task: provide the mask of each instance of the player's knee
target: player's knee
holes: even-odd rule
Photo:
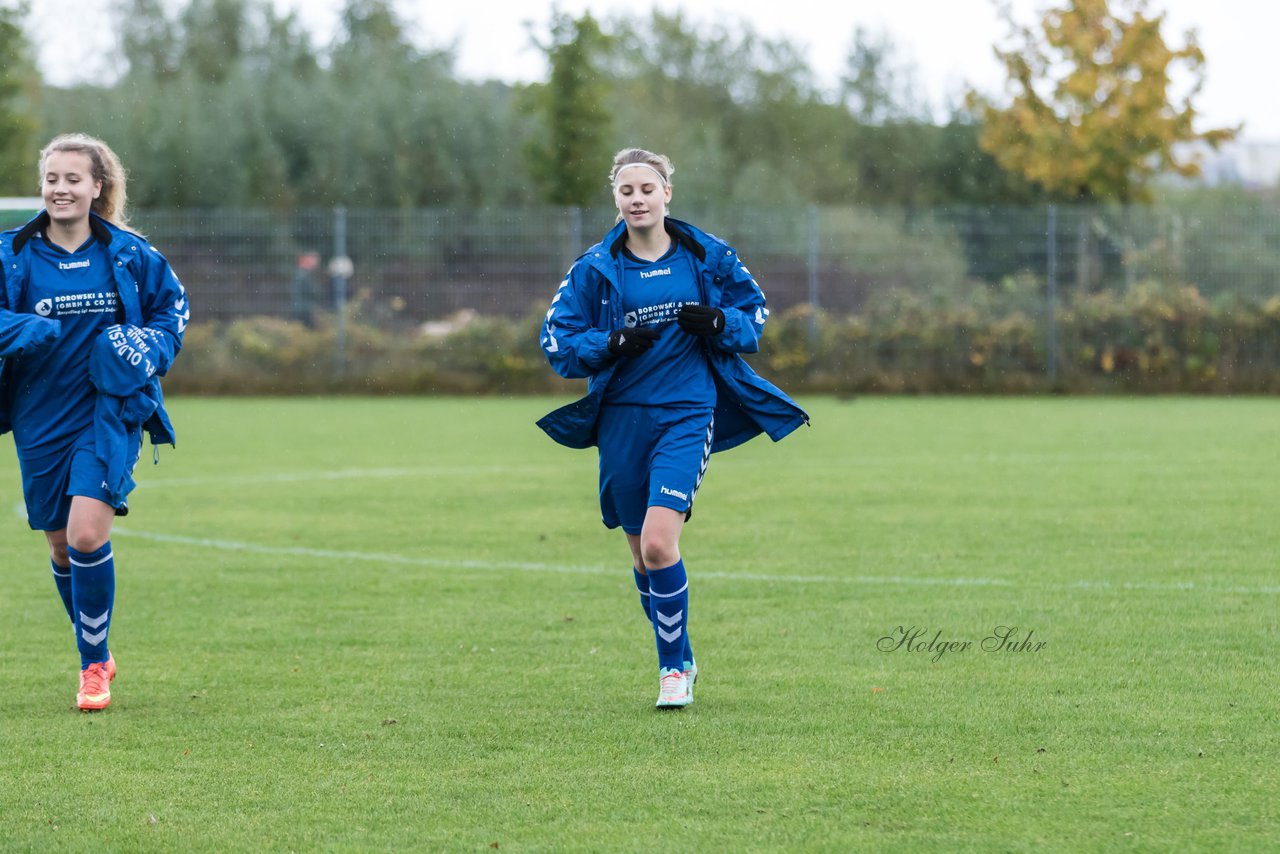
[[[64,538],[56,541],[52,540],[49,543],[49,548],[51,560],[59,566],[64,567],[69,566],[69,559],[67,549],[67,542]]]
[[[108,541],[108,534],[91,528],[90,529],[74,530],[68,529],[67,544],[73,549],[82,553],[88,553],[96,551],[102,547]]]
[[[663,569],[676,563],[680,559],[677,545],[674,541],[663,538],[645,539],[642,545],[642,555],[645,566],[651,569]]]

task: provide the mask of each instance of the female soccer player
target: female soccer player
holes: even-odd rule
[[[107,708],[116,667],[107,642],[114,606],[115,573],[110,534],[115,515],[124,515],[144,429],[155,444],[174,441],[158,383],[180,348],[189,316],[186,293],[165,259],[139,235],[125,228],[126,178],[118,158],[104,142],[80,133],[55,137],[40,154],[39,171],[44,210],[23,227],[0,234],[0,433],[12,430],[21,472],[28,524],[46,533],[55,583],[74,628],[82,666],[76,706],[85,711]]]
[[[576,260],[552,301],[541,331],[540,342],[552,367],[565,378],[588,378],[587,396],[546,416],[537,423],[555,440],[574,449],[598,445],[600,503],[604,525],[625,530],[642,604],[653,625],[659,660],[659,708],[679,708],[691,703],[697,670],[687,633],[689,590],[678,542],[711,453],[736,446],[763,432],[776,441],[809,420],[803,410],[773,385],[757,375],[738,354],[755,352],[767,314],[764,295],[734,249],[712,235],[665,215],[672,196],[672,165],[665,156],[632,147],[617,153],[609,176],[620,218],[614,228]]]

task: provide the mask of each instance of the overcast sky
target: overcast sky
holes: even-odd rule
[[[820,80],[832,84],[840,74],[856,26],[887,34],[899,52],[898,60],[913,67],[927,101],[937,108],[955,100],[968,84],[998,97],[1003,79],[991,47],[1008,35],[992,0],[734,0],[557,0],[558,9],[576,15],[588,9],[598,17],[644,14],[654,7],[669,11],[683,9],[689,21],[712,21],[726,16],[747,21],[761,35],[784,37],[803,48]],[[1148,10],[1167,13],[1165,40],[1180,46],[1187,29],[1194,29],[1207,60],[1206,83],[1196,103],[1203,117],[1200,128],[1245,124],[1243,139],[1280,142],[1280,53],[1275,44],[1280,28],[1280,4],[1269,0],[1148,0]],[[457,43],[457,72],[465,77],[528,81],[546,78],[540,53],[530,45],[526,21],[545,25],[552,8],[552,0],[482,0],[472,3],[437,0],[396,0],[395,4],[420,45],[435,48]],[[69,42],[80,43],[93,55],[111,42],[106,28],[110,0],[35,0],[33,16],[43,73],[56,82],[66,82],[87,66],[67,62]],[[273,0],[279,9],[296,9],[323,45],[331,37],[341,0]],[[1010,0],[1020,23],[1033,23],[1045,0]]]

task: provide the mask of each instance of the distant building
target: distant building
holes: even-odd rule
[[[1280,142],[1234,141],[1223,145],[1215,152],[1202,142],[1180,147],[1175,150],[1179,158],[1198,157],[1201,163],[1202,175],[1197,179],[1175,179],[1174,183],[1189,184],[1201,184],[1211,186],[1236,185],[1251,189],[1267,189],[1280,187]]]

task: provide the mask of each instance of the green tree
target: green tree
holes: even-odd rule
[[[323,123],[324,138],[315,140],[318,152],[317,180],[328,198],[351,204],[410,206],[432,206],[453,203],[477,203],[471,182],[492,145],[478,145],[473,153],[464,148],[476,139],[475,125],[486,120],[487,99],[479,97],[469,104],[453,72],[452,49],[421,50],[409,40],[407,30],[387,0],[350,0],[342,16],[343,33],[329,53],[330,66],[321,87],[322,98],[317,119]]]
[[[1125,203],[1148,199],[1150,179],[1166,170],[1189,176],[1199,173],[1198,163],[1176,159],[1175,146],[1200,140],[1214,147],[1236,135],[1236,129],[1194,130],[1196,111],[1192,103],[1204,81],[1204,58],[1191,31],[1184,46],[1175,49],[1167,45],[1161,31],[1166,16],[1148,14],[1146,0],[1069,0],[1044,12],[1038,34],[1014,21],[1008,5],[1001,10],[1017,44],[996,54],[1006,68],[1012,102],[999,108],[974,91],[967,103],[982,115],[981,145],[1006,169],[1026,176],[1059,197],[1071,200],[1113,200]],[[1190,75],[1190,91],[1179,99],[1171,91],[1171,74],[1180,67]]]
[[[43,121],[48,131],[84,130],[109,140],[130,169],[130,196],[138,207],[264,206],[279,209],[314,205],[391,206],[477,205],[528,201],[532,196],[517,153],[530,132],[511,105],[512,89],[498,84],[465,84],[455,79],[449,50],[422,50],[411,43],[389,0],[350,0],[341,12],[339,34],[331,45],[317,49],[294,13],[277,14],[271,0],[193,0],[181,7],[156,0],[128,0],[118,14],[169,9],[173,19],[151,18],[147,27],[117,26],[129,68],[121,78],[106,85],[81,84],[44,90]]]
[[[817,188],[838,179],[832,168],[839,158],[837,131],[844,111],[823,101],[801,50],[787,40],[763,38],[744,22],[729,17],[702,24],[680,13],[654,11],[648,18],[624,18],[613,21],[614,50],[608,59],[615,100],[630,114],[644,117],[643,121],[617,128],[619,144],[639,144],[670,154],[677,167],[677,205],[701,206],[759,201],[760,187],[766,187],[773,204],[802,203]]]
[[[939,131],[930,124],[927,105],[918,99],[914,68],[899,59],[897,48],[887,33],[874,34],[858,26],[846,57],[846,70],[840,82],[840,101],[851,119],[843,136],[846,144],[848,180],[852,187],[851,200],[874,204],[929,204],[935,200],[939,186],[932,161],[939,142]]]
[[[980,146],[981,127],[971,114],[957,108],[941,127],[925,127],[920,130],[927,134],[931,142],[926,179],[932,190],[931,204],[955,204],[983,206],[1040,204],[1048,200],[1044,188],[1021,175],[1001,168],[992,154]]]
[[[15,7],[0,7],[0,194],[17,195],[30,195],[35,185],[34,149],[37,123],[31,111],[31,90],[39,85],[21,22],[28,11],[25,3]]]
[[[532,176],[544,189],[546,199],[552,204],[582,206],[599,203],[605,165],[610,157],[611,120],[607,102],[609,92],[597,59],[611,42],[589,12],[577,19],[553,9],[547,40],[535,43],[546,55],[551,70],[547,84],[532,86],[527,90],[526,107],[543,118],[544,136],[530,140],[525,150]]]
[[[248,151],[250,171],[248,197],[275,208],[286,209],[314,199],[309,198],[316,168],[317,135],[322,131],[322,117],[316,114],[316,90],[323,81],[318,54],[295,12],[280,16],[267,6],[263,11],[262,27],[245,43],[240,67],[227,84],[237,90],[239,99],[260,124]]]
[[[241,59],[249,34],[246,0],[192,0],[182,16],[183,44],[182,66],[199,78],[215,82],[225,80]]]
[[[413,43],[391,0],[345,0],[334,41],[317,47],[295,14],[276,13],[273,0],[120,0],[122,51],[129,70],[118,80],[41,89],[42,134],[81,129],[109,140],[131,169],[130,196],[139,207],[264,206],[278,209],[330,205],[407,207],[513,205],[541,202],[607,207],[604,173],[613,150],[635,144],[668,153],[678,165],[676,210],[715,207],[744,211],[758,207],[764,192],[770,205],[859,204],[922,206],[961,201],[996,203],[1040,198],[1038,189],[1016,174],[1002,170],[975,142],[980,126],[969,114],[938,128],[913,97],[909,68],[900,68],[891,42],[860,33],[851,48],[847,85],[829,92],[819,87],[801,49],[786,40],[763,37],[742,21],[724,17],[708,22],[660,12],[599,22],[555,13],[539,45],[552,61],[548,82],[528,87],[458,79],[452,48],[424,48]],[[644,119],[618,122],[614,114]]]
[[[340,13],[340,27],[341,33],[338,52],[371,54],[369,53],[385,52],[398,59],[412,58],[415,50],[409,41],[405,26],[389,0],[347,0]]]
[[[842,101],[854,117],[862,124],[881,124],[894,121],[928,121],[928,110],[925,104],[917,100],[915,71],[913,67],[898,60],[896,47],[888,33],[873,34],[862,27],[857,27],[846,60],[846,70],[840,84]]]
[[[144,75],[157,78],[174,74],[181,64],[182,46],[178,25],[169,15],[164,0],[126,0],[117,7],[117,30],[120,34],[122,54],[128,66],[128,75]]]

